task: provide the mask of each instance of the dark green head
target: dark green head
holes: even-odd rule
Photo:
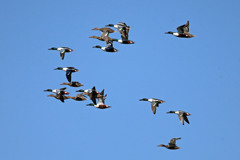
[[[168,111],[170,112],[166,112],[169,113],[175,113],[175,111]]]
[[[109,24],[105,26],[111,27],[114,27],[114,24]]]
[[[53,70],[62,70],[64,68],[60,67],[58,67]]]
[[[169,32],[165,32],[165,34],[173,34],[173,32],[171,31],[167,31]]]
[[[43,90],[46,92],[52,92],[52,89],[45,89],[47,90]]]
[[[53,48],[49,48],[48,50],[57,50],[57,48],[55,47],[51,47]]]
[[[138,101],[148,101],[148,99],[147,98],[143,98]]]
[[[85,106],[94,106],[94,104],[92,103],[88,104]]]
[[[84,92],[84,90],[80,89],[80,90],[75,91],[77,92]]]
[[[97,46],[93,46],[93,48],[103,48],[99,45],[95,45]]]

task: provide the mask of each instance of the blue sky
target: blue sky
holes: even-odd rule
[[[1,22],[1,63],[2,75],[0,82],[2,91],[0,104],[0,159],[7,160],[93,160],[97,159],[112,160],[121,160],[172,159],[181,157],[198,160],[207,159],[238,159],[237,151],[240,141],[238,137],[240,133],[239,124],[240,72],[239,35],[240,21],[239,0],[217,2],[204,0],[196,2],[188,0],[182,3],[176,0],[163,1],[112,1],[108,0],[102,1],[60,1],[30,1],[26,0],[20,1],[3,1],[0,13]],[[72,80],[80,82],[85,85],[81,89],[88,89],[95,86],[98,91],[104,89],[107,94],[106,104],[111,105],[110,109],[102,110],[86,106],[90,101],[79,102],[71,100],[62,103],[53,98],[49,98],[43,90],[50,88],[61,88],[60,83],[67,82],[64,71],[55,71],[54,68],[72,66],[80,70],[72,75]],[[90,30],[96,27],[104,27],[108,23],[125,22],[132,27],[128,37],[136,43],[132,45],[126,45],[114,43],[114,47],[118,49],[119,53],[107,53],[91,47],[95,45],[106,45],[102,42],[88,37],[94,35],[100,36],[100,32]],[[189,19],[190,23],[190,32],[198,37],[187,39],[182,39],[163,33],[167,31],[175,31],[178,26],[185,24]],[[183,110],[192,114],[189,118],[190,124],[182,126],[176,115],[169,115],[165,113],[171,110]],[[167,101],[157,109],[157,113],[153,116],[149,102],[139,102],[139,98],[157,98]],[[160,144],[167,144],[172,137],[183,137],[177,143],[181,149],[174,151],[156,147]],[[68,46],[76,51],[66,54],[64,61],[60,59],[59,53],[47,48],[54,47]],[[76,94],[75,90],[80,89],[66,87],[72,97]],[[109,36],[115,38],[121,38],[117,31]]]

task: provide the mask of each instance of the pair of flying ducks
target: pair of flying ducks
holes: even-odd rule
[[[147,101],[151,103],[151,107],[154,115],[155,113],[156,115],[156,108],[160,106],[158,105],[161,104],[165,102],[165,101],[159,99],[153,98],[149,99],[147,98],[143,98],[138,101]],[[191,114],[180,110],[178,111],[170,111],[166,113],[174,113],[178,115],[179,119],[184,126],[184,121],[186,121],[189,125],[189,121],[187,117],[188,116],[192,115]]]

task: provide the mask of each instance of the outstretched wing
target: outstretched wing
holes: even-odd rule
[[[187,23],[178,27],[177,29],[178,33],[182,34],[188,32],[189,32],[189,21],[187,21]]]
[[[178,115],[179,119],[184,126],[184,117],[180,115]]]
[[[67,70],[66,72],[66,76],[68,81],[71,82],[71,77],[72,71],[71,70]]]
[[[154,115],[155,113],[156,115],[156,107],[158,106],[158,102],[155,102],[155,101],[151,103],[151,107]]]
[[[57,98],[62,102],[64,102],[64,98],[63,94],[64,96],[64,91],[61,90],[57,95],[56,93]]]
[[[172,138],[169,143],[169,146],[174,147],[176,146],[176,140],[182,139],[180,138]]]
[[[94,92],[93,94],[93,90],[92,93],[89,94],[89,97],[96,106],[97,102],[96,104],[96,98]]]
[[[61,49],[60,52],[61,59],[63,60],[65,55],[66,50],[65,49]]]
[[[189,124],[189,120],[188,120],[187,116],[184,116],[184,120]]]
[[[124,41],[128,41],[129,28],[127,27],[121,27],[117,30],[120,32],[122,40]]]

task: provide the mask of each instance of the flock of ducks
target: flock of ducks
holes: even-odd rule
[[[129,39],[129,34],[130,26],[127,26],[126,23],[120,22],[116,25],[112,24],[109,24],[102,28],[95,28],[91,30],[97,30],[101,31],[101,36],[92,36],[88,38],[93,38],[97,39],[101,41],[105,41],[106,45],[105,47],[98,45],[92,47],[95,48],[99,48],[106,52],[118,52],[118,50],[113,47],[113,42],[117,42],[123,44],[132,44],[136,43],[130,40]],[[82,92],[73,97],[69,96],[69,92],[65,91],[67,87],[58,89],[47,89],[43,91],[47,92],[51,92],[55,94],[48,95],[48,97],[53,97],[63,102],[67,99],[72,99],[77,101],[81,101],[88,100],[87,97],[93,102],[86,105],[89,106],[93,106],[100,109],[106,109],[112,107],[105,104],[105,100],[107,96],[107,94],[104,95],[104,88],[100,93],[96,89],[94,85],[91,89],[82,90],[82,89],[76,91],[76,92]],[[76,81],[72,81],[72,73],[78,72],[79,70],[73,67],[58,67],[54,70],[62,70],[66,72],[66,77],[69,83],[65,82],[60,85],[67,85],[71,87],[80,87],[84,85]],[[164,32],[167,34],[171,34],[177,37],[184,38],[191,38],[196,36],[189,33],[189,20],[187,23],[178,27],[177,28],[177,32],[171,32],[173,31]],[[156,114],[156,110],[158,106],[166,101],[154,98],[147,99],[149,98],[143,98],[138,101],[146,101],[150,102],[153,114]],[[189,121],[187,117],[191,115],[190,113],[183,111],[180,110],[176,111],[170,111],[166,113],[172,113],[177,114],[183,126],[186,121],[189,125]],[[176,144],[176,140],[182,139],[180,138],[172,138],[168,144],[168,145],[161,144],[157,147],[164,147],[171,150],[180,149]],[[60,51],[60,57],[64,61],[65,53],[75,51],[68,47],[61,47],[57,48],[53,47],[47,50],[55,50]],[[109,34],[117,31],[107,27],[113,27],[117,29],[121,35],[121,39],[109,38]]]

